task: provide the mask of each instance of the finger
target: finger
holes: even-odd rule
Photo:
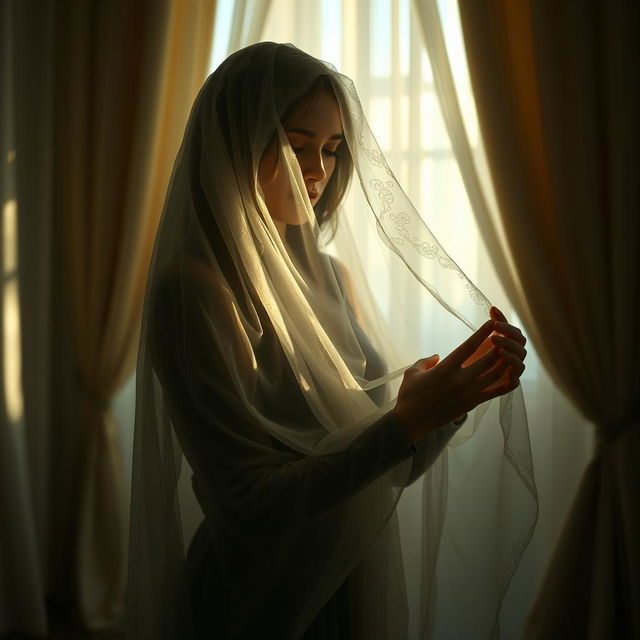
[[[521,376],[525,369],[525,366],[523,362],[519,357],[514,354],[504,350],[500,349],[499,352],[500,357],[509,365],[515,374],[519,377]]]
[[[479,377],[469,384],[467,391],[472,397],[482,392],[486,392],[488,390],[505,376],[505,380],[507,379],[505,375],[507,372],[509,365],[505,360],[501,359],[486,373]]]
[[[440,358],[439,354],[435,354],[426,358],[423,358],[415,362],[406,372],[416,372],[425,371],[432,368],[439,362]]]
[[[474,406],[477,406],[487,401],[500,396],[505,395],[516,389],[519,385],[519,380],[515,378],[509,380],[507,383],[495,386],[487,389],[478,394],[475,399],[476,403]]]
[[[497,382],[482,390],[482,393],[491,393],[497,390],[500,395],[506,392],[505,389],[511,388],[514,379],[518,377],[513,374],[510,367],[506,366],[501,377],[499,378]]]
[[[441,364],[454,367],[460,367],[476,350],[491,333],[493,330],[495,322],[492,320],[488,320],[466,340],[446,357]]]
[[[498,390],[499,395],[507,392],[518,386],[519,382],[519,377],[526,368],[522,362],[518,363],[517,360],[511,363],[503,356],[501,356],[501,361],[506,365],[502,377],[490,387],[483,390],[486,392],[490,392]]]
[[[509,369],[509,388],[508,390],[510,391],[514,389],[520,385],[520,377],[515,374],[512,369]]]
[[[503,395],[512,391],[519,386],[520,383],[518,378],[508,365],[503,370],[502,375],[497,382],[483,389],[479,390],[475,397],[476,406],[493,398]]]
[[[492,342],[497,348],[501,348],[515,354],[523,361],[528,353],[522,344],[510,338],[506,338],[497,334],[495,334],[490,337]]]
[[[507,318],[504,315],[497,307],[493,306],[492,306],[490,310],[490,314],[491,318],[497,321],[507,322]]]
[[[499,352],[497,348],[491,348],[484,354],[468,365],[462,368],[464,379],[470,381],[476,378],[486,372],[494,366],[498,360],[499,356]]]
[[[510,338],[515,340],[524,346],[527,341],[519,328],[512,325],[507,322],[498,321],[494,323],[496,332]]]

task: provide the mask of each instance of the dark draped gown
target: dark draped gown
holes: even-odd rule
[[[322,456],[321,470],[313,457],[301,455],[272,438],[273,447],[296,457],[304,464],[308,482],[317,473],[321,475],[323,498],[328,505],[345,500],[354,492],[408,458],[413,458],[408,484],[417,479],[441,452],[457,428],[453,425],[447,425],[423,438],[416,446],[408,445],[399,427],[399,419],[391,411],[365,431],[344,451]],[[190,543],[187,554],[187,565],[193,614],[200,638],[226,638],[224,619],[227,607],[223,565],[212,530],[215,526],[207,516],[207,480],[194,472],[192,485],[205,516]],[[181,425],[197,423],[198,417],[191,406],[189,390],[181,383],[172,345],[176,332],[168,320],[180,317],[175,308],[176,300],[181,304],[189,304],[188,297],[171,295],[171,279],[167,279],[155,311],[159,320],[153,339],[158,340],[158,371],[176,431],[188,458],[206,457],[208,452],[189,446],[189,430],[180,433]],[[301,637],[305,640],[347,640],[355,636],[354,625],[358,624],[353,613],[352,572],[337,589],[316,616]],[[366,379],[382,377],[386,372],[386,365],[357,322],[352,310],[347,308],[356,335],[366,359]],[[288,615],[286,610],[265,612],[253,631],[247,631],[246,638],[272,638],[270,634],[260,636],[259,627],[287,629],[281,620]],[[289,379],[289,392],[283,395],[289,413],[294,402],[301,416],[309,412],[292,372],[283,372]],[[228,428],[240,424],[245,417],[219,399],[218,419]],[[269,517],[276,520],[286,515],[287,501],[269,507]],[[381,402],[385,393],[384,386],[368,392],[376,402]],[[292,633],[280,632],[278,638],[297,637]],[[250,571],[250,566],[243,566],[238,571]],[[336,268],[339,284],[343,285]],[[269,621],[272,616],[279,622]]]

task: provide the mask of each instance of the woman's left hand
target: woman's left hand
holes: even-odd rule
[[[498,308],[492,307],[490,311],[490,316],[495,322],[495,328],[491,335],[487,337],[474,353],[463,363],[463,367],[467,366],[492,349],[498,349],[500,356],[509,366],[500,380],[493,385],[490,389],[497,389],[501,387],[510,390],[518,385],[520,377],[525,369],[524,361],[527,354],[525,347],[526,339],[519,328],[509,324],[506,318]]]

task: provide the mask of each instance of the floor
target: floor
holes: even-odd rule
[[[86,632],[68,629],[56,629],[44,636],[39,635],[7,634],[0,635],[0,640],[123,640],[124,634],[122,630],[118,630],[94,632]]]
[[[109,630],[97,631],[92,632],[80,630],[70,623],[50,613],[49,617],[50,631],[47,635],[11,634],[0,634],[0,640],[124,640],[124,633],[121,628]]]
[[[123,640],[124,634],[121,630],[94,632],[85,632],[59,629],[61,630],[54,630],[46,636],[42,636],[15,634],[0,635],[0,640]]]
[[[118,630],[114,631],[90,632],[86,632],[67,630],[55,630],[44,636],[39,635],[7,634],[0,635],[0,640],[123,640],[124,636],[123,632]]]
[[[124,634],[122,630],[118,630],[94,632],[86,632],[75,630],[58,628],[53,630],[47,635],[43,636],[39,635],[7,634],[0,635],[0,640],[123,640]]]

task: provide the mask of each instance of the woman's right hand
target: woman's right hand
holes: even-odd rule
[[[463,366],[476,352],[480,346],[494,331],[495,320],[490,319],[440,363],[438,354],[419,360],[405,372],[394,411],[401,421],[408,442],[413,444],[428,433],[453,421],[485,401],[506,393],[515,388],[524,365],[513,353],[501,351],[494,347],[467,365]],[[504,375],[506,382],[497,384]],[[512,373],[505,376],[509,369]]]

